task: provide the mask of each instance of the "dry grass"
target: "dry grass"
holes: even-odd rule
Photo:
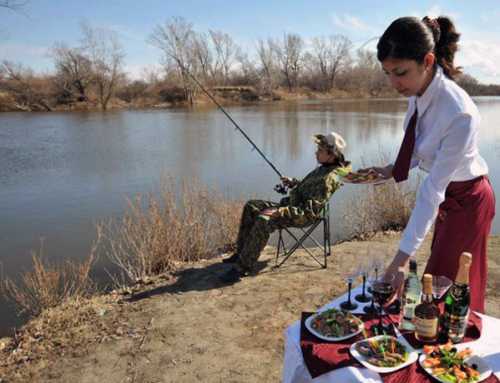
[[[243,203],[226,198],[223,194],[202,184],[198,181],[185,181],[179,186],[173,178],[167,178],[162,181],[159,194],[150,194],[145,197],[139,195],[129,202],[129,208],[122,218],[115,220],[109,220],[100,224],[105,240],[105,254],[121,270],[121,276],[113,281],[117,286],[142,280],[152,275],[175,270],[178,262],[190,262],[212,257],[235,242]]]
[[[365,194],[361,197],[352,198],[348,203],[349,207],[344,217],[346,223],[350,229],[352,238],[361,239],[365,239],[369,238],[376,232],[392,230],[403,230],[408,221],[415,202],[417,188],[410,183],[398,184],[391,181],[384,184],[369,187]]]
[[[90,276],[91,269],[96,260],[96,251],[100,236],[98,231],[97,239],[94,243],[87,259],[82,262],[66,261],[60,264],[49,263],[45,258],[43,252],[43,240],[38,253],[32,252],[33,270],[22,273],[19,283],[7,277],[1,280],[0,287],[1,293],[16,305],[18,311],[32,317],[38,315],[45,310],[59,305],[71,298],[90,296],[95,290],[95,285]]]

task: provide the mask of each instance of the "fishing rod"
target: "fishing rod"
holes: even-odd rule
[[[189,76],[194,82],[214,103],[224,114],[231,122],[235,127],[261,156],[271,167],[281,179],[283,177],[280,171],[276,167],[265,155],[257,146],[241,127],[237,124],[234,120],[205,87],[198,81],[196,77],[189,72],[183,65],[177,62],[183,72]],[[284,184],[280,183],[280,184],[275,185],[274,190],[281,194],[286,194],[288,188]]]

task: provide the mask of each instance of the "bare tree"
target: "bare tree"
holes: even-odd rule
[[[277,67],[276,57],[273,48],[273,42],[269,39],[266,41],[259,39],[257,42],[257,52],[260,63],[263,76],[263,82],[264,88],[269,92],[275,87],[277,74],[275,74],[279,71]]]
[[[236,60],[239,65],[239,71],[241,76],[239,79],[240,84],[248,85],[257,83],[259,78],[255,64],[255,63],[250,60],[247,53],[240,51],[236,56]]]
[[[93,28],[87,24],[82,24],[83,40],[83,45],[82,49],[91,61],[92,66],[93,78],[97,88],[97,93],[102,110],[106,110],[109,102],[115,91],[119,81],[123,76],[122,67],[124,56],[123,50],[118,40],[117,35],[113,31],[97,28]]]
[[[340,35],[334,35],[326,37],[317,37],[312,40],[312,57],[319,72],[324,83],[324,90],[330,90],[334,87],[336,76],[345,64],[350,61],[350,56],[349,52],[352,45],[351,41],[347,37]]]
[[[296,34],[289,34],[285,33],[281,42],[277,40],[273,42],[273,48],[280,66],[281,73],[284,75],[285,81],[288,87],[289,91],[291,91],[297,86],[300,73],[302,68],[303,44],[302,38]]]
[[[157,25],[153,31],[149,38],[149,42],[164,52],[164,64],[166,68],[170,68],[172,63],[174,63],[179,73],[182,80],[185,96],[189,103],[193,104],[193,94],[194,90],[191,85],[189,77],[185,70],[190,71],[193,63],[192,56],[192,41],[193,33],[192,24],[182,18],[174,17],[163,25]]]
[[[234,42],[232,38],[226,33],[218,31],[210,30],[209,32],[215,52],[215,56],[214,69],[215,75],[221,79],[224,86],[228,83],[231,67],[234,63],[237,55],[239,52],[239,47]]]
[[[351,89],[360,90],[364,90],[375,96],[387,87],[387,82],[374,52],[366,49],[359,49],[357,53],[356,61],[349,74],[349,85]]]
[[[22,110],[30,111],[37,110],[43,110],[50,111],[52,110],[45,98],[45,94],[42,92],[44,84],[39,83],[32,70],[21,65],[8,61],[3,61],[0,70],[3,80],[3,88],[13,95],[16,103],[15,108]]]
[[[88,98],[86,92],[93,79],[93,70],[91,61],[80,48],[70,48],[64,44],[58,42],[52,50],[52,56],[54,60],[56,71],[56,80],[63,93],[68,95],[72,99],[75,92],[78,101],[87,101]]]
[[[200,69],[195,72],[200,72],[205,82],[211,77],[215,80],[215,76],[213,64],[213,54],[210,45],[208,37],[206,34],[193,32],[191,48],[192,48],[192,54],[194,62],[193,65]]]

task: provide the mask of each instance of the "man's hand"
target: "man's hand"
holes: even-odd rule
[[[293,178],[287,177],[281,177],[280,179],[283,185],[289,188],[296,186],[297,182],[297,180]]]
[[[377,166],[360,169],[358,169],[357,173],[375,173],[379,175],[384,179],[390,179],[393,177],[392,174],[393,165],[391,164],[384,167],[375,167]]]

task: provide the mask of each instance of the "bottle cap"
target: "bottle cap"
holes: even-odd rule
[[[455,279],[455,283],[462,284],[468,284],[469,282],[469,271],[472,261],[472,257],[471,253],[466,252],[462,252],[462,253],[459,259],[459,266],[457,274]]]
[[[409,268],[410,272],[415,272],[416,274],[417,270],[417,264],[416,260],[412,259],[411,261],[410,259]]]
[[[432,295],[432,282],[433,278],[431,274],[424,274],[423,277],[423,293],[425,294]]]

